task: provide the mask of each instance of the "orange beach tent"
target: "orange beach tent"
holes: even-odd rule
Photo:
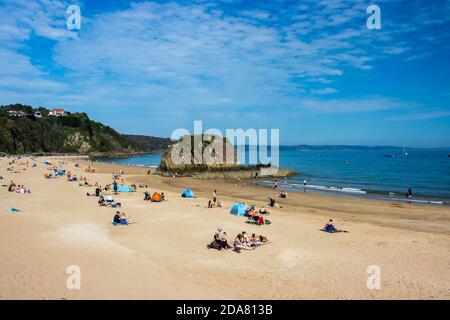
[[[154,193],[151,198],[151,201],[154,202],[160,202],[162,201],[161,196],[162,195],[158,193]]]

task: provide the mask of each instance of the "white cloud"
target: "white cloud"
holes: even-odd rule
[[[326,87],[328,88],[316,89],[312,89],[311,92],[312,94],[317,95],[323,95],[332,94],[337,92],[338,91],[334,88]]]
[[[383,23],[383,31],[375,33],[366,29],[365,24],[367,2],[361,0],[337,1],[304,1],[297,5],[298,11],[291,11],[280,6],[280,10],[259,9],[234,12],[224,11],[214,2],[191,4],[144,2],[132,3],[125,9],[106,12],[83,18],[82,29],[78,35],[65,29],[66,1],[20,1],[7,0],[0,11],[0,96],[4,99],[22,99],[27,101],[76,107],[91,106],[98,108],[138,108],[142,111],[157,109],[169,111],[177,117],[198,115],[209,116],[220,110],[230,116],[256,110],[263,113],[278,108],[302,109],[309,112],[353,112],[408,108],[406,104],[393,99],[378,97],[364,97],[357,99],[331,99],[324,96],[338,92],[328,85],[352,68],[360,72],[371,72],[373,62],[388,56],[406,54],[410,49],[408,44],[397,40],[405,30],[415,30],[407,25],[402,28]],[[51,64],[66,71],[64,78],[52,75],[52,67],[39,65],[21,51],[32,34],[55,40]]]

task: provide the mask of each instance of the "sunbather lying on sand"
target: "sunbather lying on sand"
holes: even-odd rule
[[[262,235],[257,235],[253,233],[251,237],[250,241],[257,246],[259,246],[263,244],[269,243],[269,242],[268,238]]]
[[[261,214],[257,213],[252,214],[254,215],[248,217],[249,219],[248,223],[251,223],[256,224],[260,226],[265,224],[266,223],[264,218]],[[268,224],[270,224],[270,222],[271,221],[267,220]]]

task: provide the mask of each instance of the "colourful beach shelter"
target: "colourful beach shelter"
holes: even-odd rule
[[[182,193],[182,197],[187,198],[193,198],[194,196],[194,194],[192,190],[188,189],[184,189]]]
[[[236,203],[231,207],[230,214],[232,214],[238,216],[245,216],[247,209],[246,205],[242,203]]]

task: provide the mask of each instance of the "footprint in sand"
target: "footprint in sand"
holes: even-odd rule
[[[306,260],[310,260],[314,258],[312,253],[309,252],[304,250],[298,249],[299,250],[288,249],[284,249],[286,250],[282,250],[278,255],[278,258],[282,264],[283,265],[287,268],[292,268],[305,261]]]
[[[66,242],[75,246],[91,247],[97,249],[113,250],[114,252],[131,253],[133,251],[110,238],[109,231],[107,228],[96,224],[77,224],[67,227],[61,228],[51,232],[43,234],[44,237]]]

